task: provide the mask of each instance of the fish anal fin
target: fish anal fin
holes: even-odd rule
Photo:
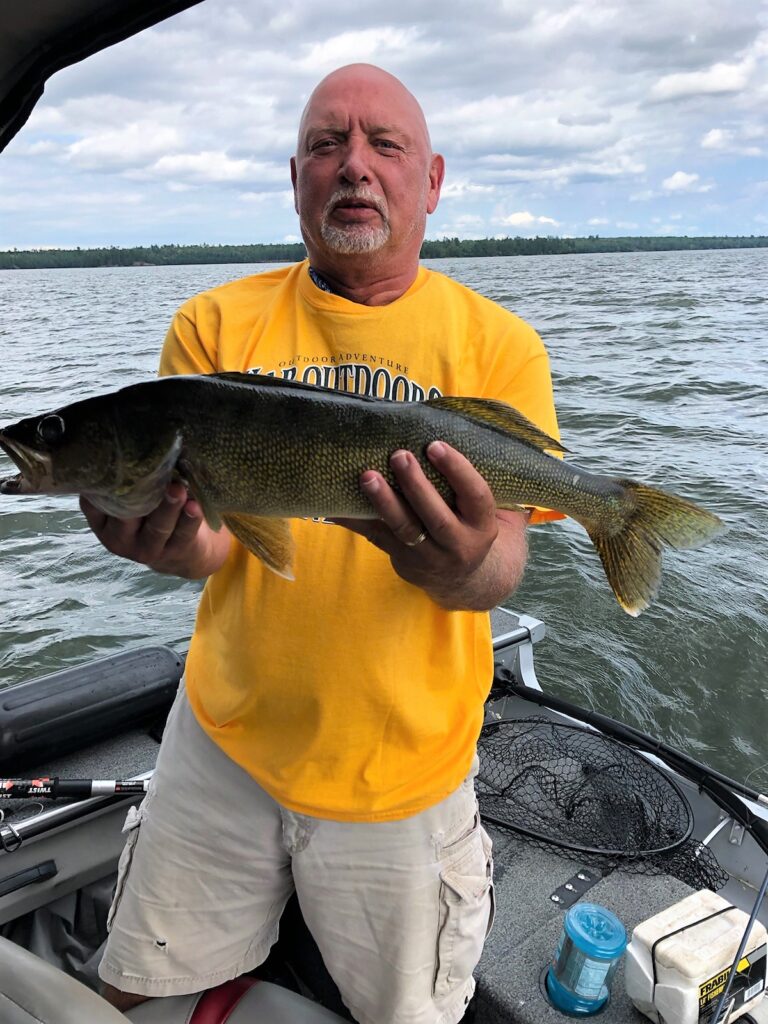
[[[293,563],[294,545],[290,524],[287,519],[230,513],[222,516],[223,523],[240,543],[271,570],[283,578],[292,581],[294,577],[292,570]]]
[[[548,435],[513,407],[499,400],[457,396],[444,396],[428,400],[427,405],[454,413],[510,436],[539,450],[548,451],[567,452],[566,448],[557,440]]]

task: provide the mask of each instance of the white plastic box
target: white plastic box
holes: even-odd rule
[[[703,1024],[711,1022],[727,980],[727,973],[735,957],[750,916],[738,909],[723,910],[730,905],[722,898],[709,890],[701,890],[637,926],[626,952],[625,982],[628,995],[638,1010],[658,1024]],[[759,1005],[765,993],[767,951],[765,926],[756,921],[729,993],[728,1003],[736,1001],[729,1021],[734,1021]],[[719,911],[725,911],[714,917],[709,916]]]

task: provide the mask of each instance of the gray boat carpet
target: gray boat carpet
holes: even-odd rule
[[[550,852],[495,830],[489,830],[494,842],[496,920],[477,971],[476,1024],[562,1024],[570,1019],[549,1004],[540,988],[542,972],[553,957],[561,931],[565,911],[550,899],[551,894],[574,875],[585,863]],[[692,888],[669,876],[647,876],[616,871],[603,878],[582,897],[583,901],[601,904],[614,912],[625,925],[629,938],[635,925],[690,894]],[[602,1024],[641,1024],[649,1020],[634,1008],[624,992],[623,963],[614,977],[609,1005],[594,1019]]]

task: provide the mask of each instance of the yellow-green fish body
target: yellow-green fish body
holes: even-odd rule
[[[4,493],[80,493],[109,514],[127,517],[146,515],[159,503],[171,479],[183,479],[215,530],[225,523],[235,536],[275,571],[290,577],[292,549],[287,519],[294,517],[372,517],[376,515],[358,485],[361,471],[373,468],[395,485],[388,459],[396,449],[411,450],[436,488],[450,503],[452,491],[426,458],[426,447],[440,439],[463,453],[487,481],[499,508],[538,506],[557,510],[581,522],[596,545],[619,603],[633,615],[646,608],[659,586],[661,546],[692,547],[704,542],[723,527],[718,517],[678,497],[634,482],[591,474],[545,452],[565,450],[505,403],[475,398],[445,397],[414,403],[390,402],[256,375],[224,373],[161,378],[70,405],[0,430],[0,443],[22,472],[0,484]]]

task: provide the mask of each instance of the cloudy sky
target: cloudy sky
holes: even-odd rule
[[[298,116],[314,84],[329,70],[354,60],[375,63],[398,75],[423,103],[430,124],[434,148],[446,156],[447,174],[441,202],[428,223],[428,236],[561,235],[768,234],[768,0],[447,0],[442,5],[422,0],[341,0],[327,5],[298,0],[204,0],[203,4],[54,76],[32,117],[0,159],[0,248],[115,244],[269,242],[298,239],[288,173]]]

